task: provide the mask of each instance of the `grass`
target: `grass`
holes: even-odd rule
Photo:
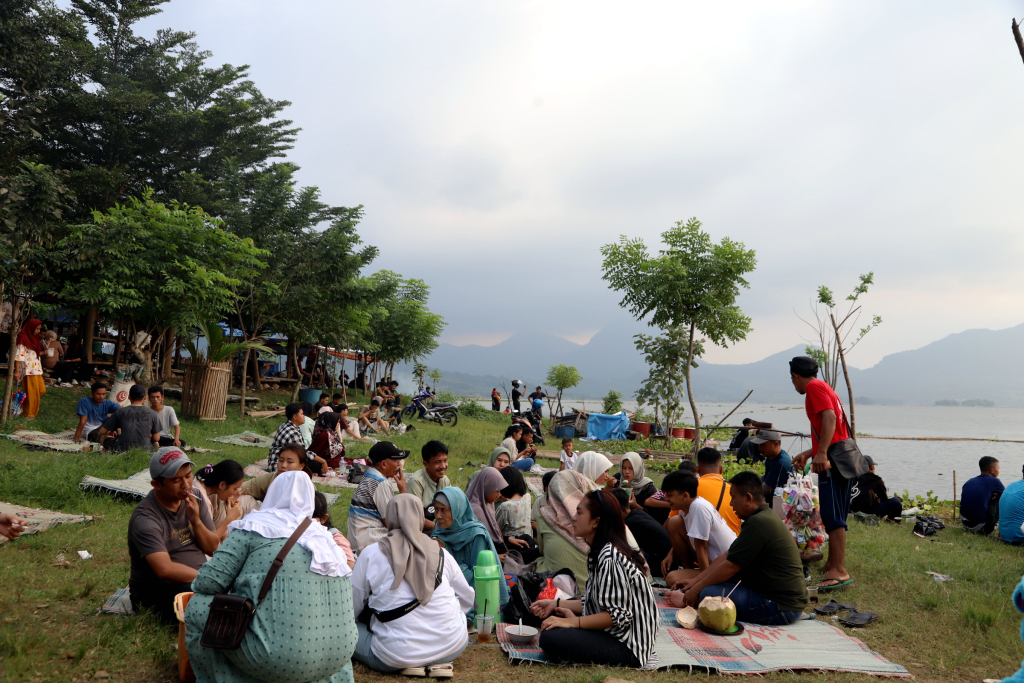
[[[61,527],[0,546],[4,590],[0,595],[0,683],[19,681],[86,681],[102,668],[110,673],[112,681],[176,681],[176,634],[146,616],[124,619],[96,614],[106,596],[127,585],[129,566],[125,535],[132,504],[102,494],[82,492],[77,485],[86,474],[107,478],[122,478],[146,468],[149,456],[141,451],[124,454],[68,454],[29,451],[17,443],[0,439],[0,501],[104,517],[93,524]],[[880,614],[880,621],[853,634],[883,655],[907,667],[919,680],[942,683],[1000,678],[1017,670],[1024,652],[1019,636],[1020,616],[1011,604],[1011,592],[1020,578],[1022,550],[949,528],[926,540],[914,536],[908,526],[865,527],[854,523],[850,531],[848,568],[857,582],[838,597]],[[464,485],[473,468],[465,463],[485,460],[502,435],[505,423],[462,418],[453,430],[426,424],[396,441],[415,452],[409,464],[418,469],[415,453],[428,439],[442,438],[451,450],[450,476],[456,485]],[[552,669],[535,667],[510,667],[497,646],[472,646],[457,664],[458,676],[486,676],[497,683],[538,679],[569,683],[598,682],[615,671],[601,668]],[[209,437],[248,429],[270,435],[279,420],[240,419],[237,406],[230,406],[225,422],[183,421],[183,437],[193,444],[221,448],[220,452],[194,458],[200,465],[230,457],[246,465],[267,456],[265,450],[206,442]],[[74,427],[74,406],[85,390],[52,390],[45,396],[40,417],[32,423],[14,424],[52,432]],[[866,681],[864,675],[776,673],[766,677],[772,681]],[[340,489],[341,497],[331,511],[335,525],[344,530],[351,489]],[[633,681],[676,681],[680,673],[618,672]],[[396,680],[356,667],[359,681]],[[60,552],[73,563],[68,569],[51,566]],[[953,576],[954,582],[936,583],[926,571]],[[263,400],[283,403],[287,395],[266,393]],[[94,559],[79,560],[76,550],[90,550]],[[361,454],[367,446],[356,445],[351,450]]]

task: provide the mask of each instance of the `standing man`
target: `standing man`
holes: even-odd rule
[[[160,427],[160,436],[159,443],[160,447],[174,446],[183,449],[187,443],[180,438],[180,423],[173,408],[164,405],[164,394],[162,386],[151,386],[148,391],[148,396],[151,408],[156,413]]]
[[[543,402],[545,398],[555,398],[546,394],[543,390],[541,386],[537,386],[534,392],[528,395],[528,399],[530,399],[532,408],[538,415],[538,417],[543,417],[542,410],[543,412]]]
[[[511,395],[513,413],[517,414],[521,412],[520,400],[523,393],[520,389],[521,385],[521,380],[513,380],[512,384],[513,388]]]
[[[286,421],[279,427],[275,433],[273,442],[269,450],[267,472],[277,472],[277,464],[280,452],[285,445],[292,444],[302,444],[304,441],[299,427],[304,424],[305,420],[302,403],[296,402],[286,405]]]
[[[448,447],[440,441],[432,440],[423,445],[421,452],[424,468],[412,473],[407,478],[407,492],[420,498],[422,504],[425,510],[425,531],[433,530],[434,526],[433,517],[433,503],[435,495],[443,489],[452,485],[446,474],[448,466]]]
[[[845,567],[847,520],[850,509],[853,480],[844,478],[831,464],[828,457],[828,450],[831,445],[849,438],[841,403],[837,395],[827,383],[817,378],[818,364],[814,359],[804,356],[790,360],[791,380],[797,392],[805,397],[805,408],[811,427],[812,448],[793,458],[793,466],[801,470],[811,457],[811,470],[818,475],[821,517],[829,539],[829,554],[824,568],[825,578],[817,586],[825,591],[852,584],[852,580]]]
[[[407,489],[406,480],[402,472],[403,461],[408,457],[409,451],[399,450],[392,442],[380,441],[370,448],[369,455],[370,465],[352,497],[348,515],[348,538],[354,551],[358,553],[368,546],[378,542],[388,534],[384,513],[390,500],[398,493],[406,493]]]

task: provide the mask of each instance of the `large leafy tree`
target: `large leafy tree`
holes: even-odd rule
[[[163,338],[168,329],[199,318],[205,319],[229,309],[235,299],[233,288],[266,266],[261,259],[267,253],[254,246],[251,240],[241,238],[222,229],[220,222],[197,207],[157,202],[147,191],[142,198],[115,205],[104,212],[95,212],[93,222],[72,226],[67,237],[58,245],[66,257],[66,270],[70,277],[61,294],[65,301],[85,307],[92,307],[113,319],[123,319],[130,330],[130,349],[144,365],[141,380],[148,381],[151,375],[152,345],[145,341]]]
[[[719,243],[714,243],[695,217],[685,222],[680,221],[661,235],[665,247],[656,255],[649,254],[643,240],[621,237],[619,242],[602,246],[604,278],[612,289],[624,293],[620,304],[639,320],[647,318],[650,325],[666,329],[682,327],[688,334],[686,362],[681,366],[698,437],[695,441],[695,450],[702,444],[700,416],[696,406],[690,372],[697,347],[696,334],[702,334],[712,343],[723,347],[744,339],[750,330],[750,320],[735,303],[741,288],[750,287],[744,276],[756,267],[755,252],[726,237]]]

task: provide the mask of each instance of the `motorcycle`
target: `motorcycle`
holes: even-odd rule
[[[417,416],[419,419],[431,421],[443,426],[456,426],[458,419],[458,406],[451,403],[435,402],[428,408],[425,403],[426,396],[414,396],[410,404],[401,411],[401,418],[408,421]]]
[[[513,424],[520,424],[524,426],[529,427],[534,431],[534,442],[544,445],[545,443],[542,432],[542,422],[540,417],[533,411],[526,411],[528,412],[513,413],[511,417]]]

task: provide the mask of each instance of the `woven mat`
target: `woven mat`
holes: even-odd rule
[[[270,447],[273,443],[273,437],[261,435],[251,431],[246,430],[239,434],[228,435],[207,439],[207,440],[241,446]]]
[[[329,477],[315,476],[311,479],[314,483],[338,488],[347,488],[356,489],[359,485],[348,483],[346,475],[336,474]],[[267,458],[255,462],[244,468],[244,474],[249,477],[254,477],[267,472],[268,462]],[[338,494],[330,494],[337,496]]]
[[[99,608],[99,613],[123,616],[134,616],[135,614],[130,601],[129,588],[123,588],[118,590],[106,600],[106,602]]]
[[[50,450],[64,452],[88,452],[98,449],[98,445],[90,442],[75,443],[73,439],[75,430],[69,430],[53,434],[32,430],[17,430],[13,433],[5,435],[12,440]]]
[[[34,508],[0,502],[0,513],[7,513],[12,514],[27,521],[26,528],[22,535],[35,534],[61,524],[83,523],[100,519],[100,516],[77,515]],[[0,543],[5,542],[9,539],[0,535]]]
[[[655,648],[656,660],[650,667],[659,669],[684,668],[690,671],[747,674],[760,674],[782,670],[842,671],[892,677],[911,677],[905,668],[888,660],[839,628],[820,621],[800,621],[784,627],[770,627],[744,624],[745,632],[740,636],[713,636],[697,629],[689,630],[678,627],[675,617],[676,609],[661,601],[659,605],[660,620]],[[536,637],[529,645],[514,645],[505,633],[506,624],[496,624],[499,644],[512,661],[548,663]]]

